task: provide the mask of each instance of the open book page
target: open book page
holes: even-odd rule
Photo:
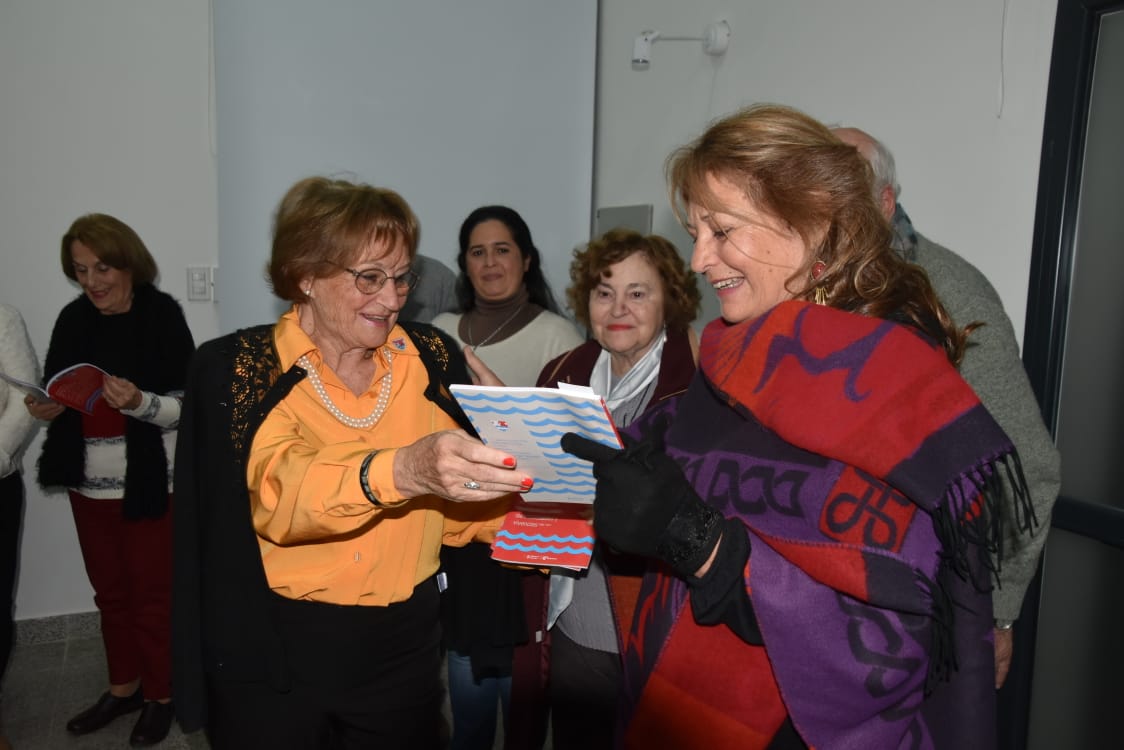
[[[19,379],[0,371],[0,379],[8,383],[12,386],[24,392],[32,395],[38,402],[45,402],[51,400],[49,394],[42,388],[36,384]]]
[[[587,387],[547,388],[470,386],[451,386],[451,391],[487,445],[506,451],[517,459],[519,469],[534,478],[535,485],[508,514],[492,547],[493,560],[539,567],[565,567],[579,570],[588,567],[594,540],[591,516],[596,484],[590,463],[562,451],[559,440],[569,431],[614,447],[623,446],[603,400]]]
[[[102,396],[104,378],[108,373],[94,365],[86,363],[80,363],[62,370],[49,380],[45,389],[35,384],[17,379],[0,372],[0,378],[23,391],[32,395],[40,402],[52,400],[91,415],[95,405]]]

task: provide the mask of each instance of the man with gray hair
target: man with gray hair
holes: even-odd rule
[[[440,313],[457,311],[457,302],[455,292],[456,275],[441,261],[421,254],[417,254],[412,268],[419,275],[419,280],[410,293],[398,316],[400,320],[428,323]]]
[[[1035,573],[1045,540],[1054,502],[1060,488],[1060,456],[1042,420],[1039,408],[1022,364],[1014,329],[994,288],[977,268],[955,253],[917,233],[897,199],[900,192],[892,153],[876,139],[857,128],[835,128],[833,132],[843,141],[855,147],[873,168],[875,200],[895,230],[895,247],[906,260],[924,267],[944,307],[959,326],[979,321],[984,324],[972,332],[960,368],[961,375],[973,387],[981,401],[1014,443],[1020,456],[1038,525],[1033,534],[1018,534],[1019,526],[1026,527],[1027,519],[1018,518],[1018,507],[1006,485],[1002,507],[1005,531],[998,587],[993,592],[995,631],[996,687],[1000,687],[1006,678],[1013,651],[1013,626],[1020,612],[1024,595]]]

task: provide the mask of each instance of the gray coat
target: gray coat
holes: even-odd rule
[[[997,621],[1012,621],[1018,618],[1025,592],[1034,575],[1046,538],[1053,506],[1060,488],[1060,456],[1041,418],[1039,407],[1023,366],[1014,330],[996,291],[980,271],[962,257],[915,232],[905,242],[904,256],[925,269],[941,301],[957,325],[962,326],[978,321],[984,323],[972,333],[959,371],[1015,445],[1021,459],[1038,524],[1032,534],[1018,534],[1013,516],[1014,504],[1005,497],[1003,505],[1005,516],[1002,564],[999,576],[999,585],[993,593],[994,615]]]

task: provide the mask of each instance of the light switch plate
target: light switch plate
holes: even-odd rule
[[[206,266],[189,266],[187,269],[187,297],[188,301],[210,301],[212,297],[211,286],[211,278],[210,267]]]
[[[615,228],[631,229],[645,235],[652,232],[653,207],[651,204],[604,207],[597,209],[595,216],[595,236],[599,237],[606,232]]]

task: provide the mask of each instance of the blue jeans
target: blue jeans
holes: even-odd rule
[[[494,743],[497,713],[497,703],[501,704],[505,721],[509,711],[511,688],[511,677],[486,677],[478,681],[474,679],[469,656],[448,650],[448,680],[453,723],[451,750],[491,750]]]

